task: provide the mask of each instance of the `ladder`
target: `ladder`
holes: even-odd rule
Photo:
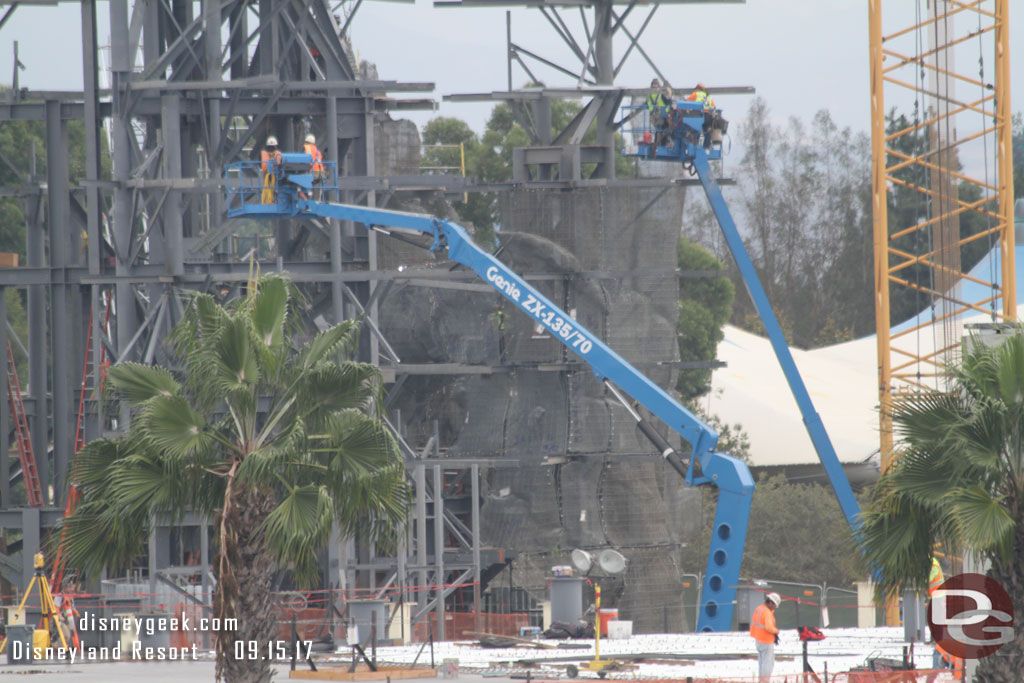
[[[75,455],[85,445],[84,424],[86,397],[91,375],[89,371],[91,350],[93,341],[92,334],[94,311],[90,309],[82,377],[79,393],[79,400],[75,434],[74,449]],[[53,567],[53,590],[60,593],[64,581],[66,564],[63,554],[66,530],[62,527],[60,541],[57,546]],[[93,389],[97,396],[102,396],[107,372],[106,346],[100,340],[100,374],[98,386],[94,383]],[[72,478],[70,484],[64,512],[65,518],[73,513],[77,507],[80,495],[77,486]],[[102,332],[105,334],[109,327],[113,292],[107,294]]]
[[[24,483],[30,507],[43,507],[43,497],[24,406],[12,348],[8,342],[7,351],[8,391],[11,413],[15,428],[15,445],[21,463]]]

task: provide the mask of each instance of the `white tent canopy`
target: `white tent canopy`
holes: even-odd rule
[[[799,411],[768,339],[727,325],[724,340],[717,346],[718,358],[728,365],[713,372],[711,394],[703,400],[708,411],[730,424],[739,423],[750,437],[751,463],[754,467],[815,464],[819,461]],[[876,336],[867,337],[811,351],[792,349],[794,359],[842,464],[862,463],[876,456],[879,449],[877,353]],[[903,338],[901,345],[920,349],[921,356],[936,348],[935,336],[943,333],[929,325]],[[1018,306],[1024,311],[1024,245],[1017,244],[1016,253]],[[992,272],[999,273],[998,251],[994,250],[971,271],[986,280]],[[967,301],[978,301],[984,297],[969,288],[980,286],[969,282],[956,298]],[[893,328],[894,333],[931,318],[931,310],[925,310],[918,316]],[[967,323],[989,321],[988,317],[979,315],[957,321],[958,331]]]

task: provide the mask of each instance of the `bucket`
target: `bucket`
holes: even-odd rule
[[[602,636],[608,636],[608,625],[609,621],[618,619],[618,608],[602,608],[599,615],[600,631]]]
[[[50,645],[50,636],[48,630],[40,629],[35,629],[33,632],[33,655],[37,652],[40,653],[40,658],[43,658],[43,654]]]
[[[609,640],[616,639],[629,639],[632,635],[632,630],[633,622],[628,620],[612,620],[608,622],[608,634],[607,636]]]

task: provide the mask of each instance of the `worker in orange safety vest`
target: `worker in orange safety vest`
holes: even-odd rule
[[[263,174],[263,187],[261,197],[261,203],[266,204],[270,204],[276,202],[276,194],[275,190],[277,170],[282,161],[282,156],[278,148],[278,142],[275,136],[272,135],[267,138],[265,145],[265,149],[261,150],[261,170]]]
[[[767,681],[771,675],[774,665],[774,647],[778,642],[779,630],[776,625],[774,613],[781,602],[781,598],[777,593],[773,592],[767,595],[763,604],[756,608],[752,617],[750,629],[750,634],[754,639],[758,657],[759,678],[763,681]]]
[[[949,653],[936,642],[933,663],[933,668],[949,668],[953,670],[954,680],[963,680],[964,659]],[[929,578],[928,595],[930,599],[934,593],[944,582],[944,576],[937,558],[932,556]]]
[[[319,201],[322,197],[322,186],[326,175],[322,155],[317,146],[315,136],[311,133],[305,136],[304,153],[309,154],[312,158],[311,170],[313,177],[313,182],[314,186],[320,186],[315,188],[314,198]]]
[[[80,648],[80,642],[77,630],[77,621],[79,614],[75,607],[73,598],[66,594],[62,599],[59,617],[57,621],[57,626],[63,633],[65,640],[69,646],[76,649]]]

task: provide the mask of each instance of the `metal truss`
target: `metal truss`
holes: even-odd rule
[[[874,234],[877,341],[879,365],[881,455],[883,471],[895,457],[892,430],[892,409],[903,393],[945,390],[945,367],[957,358],[965,319],[979,315],[993,322],[1016,320],[1015,261],[1012,188],[1008,0],[934,0],[911,7],[908,3],[869,2],[870,30]],[[907,307],[896,310],[893,299],[910,294],[925,313],[906,322]],[[971,274],[971,268],[985,250],[999,258],[988,272]],[[901,209],[891,199],[899,191],[903,203],[919,207],[910,219],[898,219]],[[887,122],[887,109],[895,106],[905,111],[904,122]]]

